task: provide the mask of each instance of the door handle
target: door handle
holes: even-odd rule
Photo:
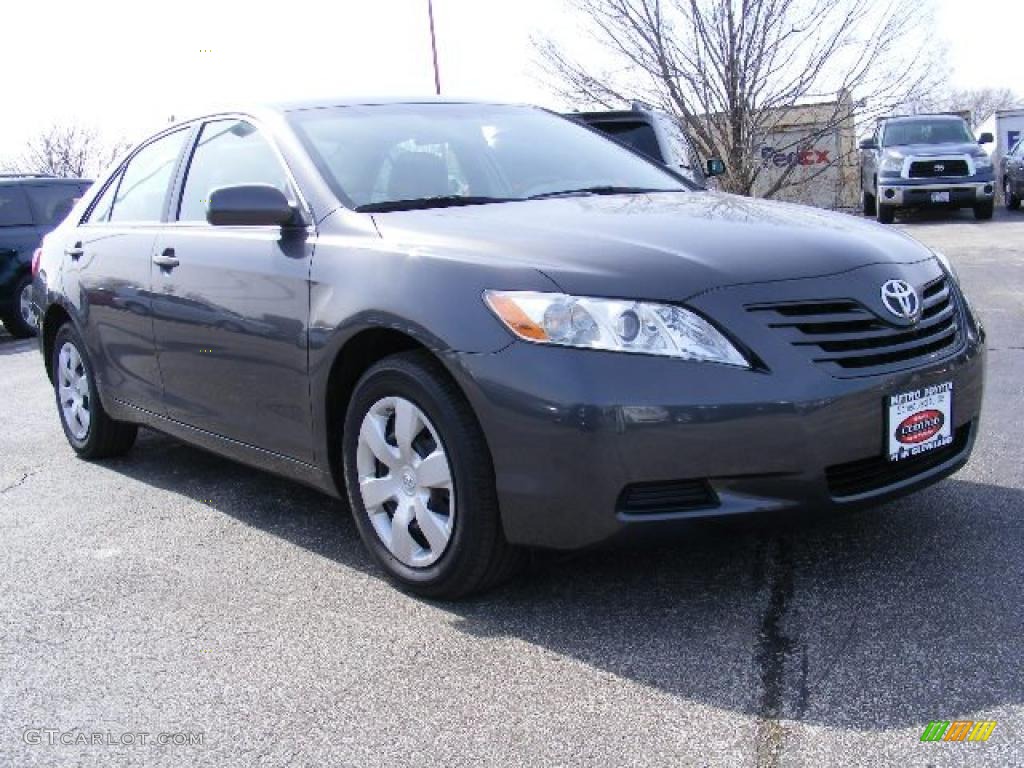
[[[159,255],[154,255],[152,261],[163,269],[169,270],[179,266],[180,262],[175,256],[175,252],[173,248],[167,248]]]
[[[81,242],[76,242],[73,247],[64,249],[65,255],[69,256],[73,260],[78,261],[84,253]]]

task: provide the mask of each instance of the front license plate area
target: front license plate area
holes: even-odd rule
[[[935,191],[931,193],[931,203],[950,203],[950,191]]]
[[[887,419],[886,423],[888,459],[892,462],[896,462],[950,445],[953,440],[952,418],[953,392],[952,381],[925,387],[921,389],[889,396],[886,400]]]

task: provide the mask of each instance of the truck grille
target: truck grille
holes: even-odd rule
[[[880,490],[903,481],[908,480],[946,462],[962,453],[968,445],[971,426],[969,422],[955,430],[952,443],[944,447],[896,462],[890,462],[887,457],[881,455],[826,468],[826,477],[830,494],[835,498],[849,497]]]
[[[857,301],[847,299],[754,305],[747,307],[749,311],[765,315],[769,327],[784,333],[793,346],[806,352],[810,359],[838,377],[868,376],[908,367],[951,353],[957,348],[960,336],[957,305],[947,280],[943,277],[926,285],[922,293],[922,313],[919,322],[911,327],[895,327],[885,322]]]
[[[969,175],[968,163],[964,160],[922,160],[914,161],[909,165],[909,178],[929,178],[942,177],[965,176]]]

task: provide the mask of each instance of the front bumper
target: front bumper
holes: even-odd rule
[[[580,548],[639,533],[663,534],[694,518],[799,509],[822,511],[877,502],[918,488],[949,475],[966,462],[974,445],[982,399],[985,359],[984,341],[976,331],[950,357],[886,376],[842,379],[812,367],[757,371],[653,357],[540,346],[517,342],[494,354],[453,354],[448,363],[481,422],[493,459],[505,534],[512,543],[563,549]],[[869,491],[850,493],[831,481],[835,468],[873,460],[884,469],[885,396],[944,382],[953,382],[953,426],[960,438],[951,451]],[[718,502],[712,506],[634,514],[623,508],[624,491],[631,485],[683,481],[705,481]]]
[[[977,181],[970,181],[962,179],[921,179],[913,180],[880,178],[878,182],[878,204],[901,207],[956,206],[971,206],[993,201],[995,193],[995,180]],[[949,203],[936,203],[931,200],[933,192],[949,192]]]

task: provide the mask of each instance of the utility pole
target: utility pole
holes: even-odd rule
[[[441,92],[436,41],[432,0],[428,0],[428,9],[433,60],[434,75],[436,94],[439,96]]]

